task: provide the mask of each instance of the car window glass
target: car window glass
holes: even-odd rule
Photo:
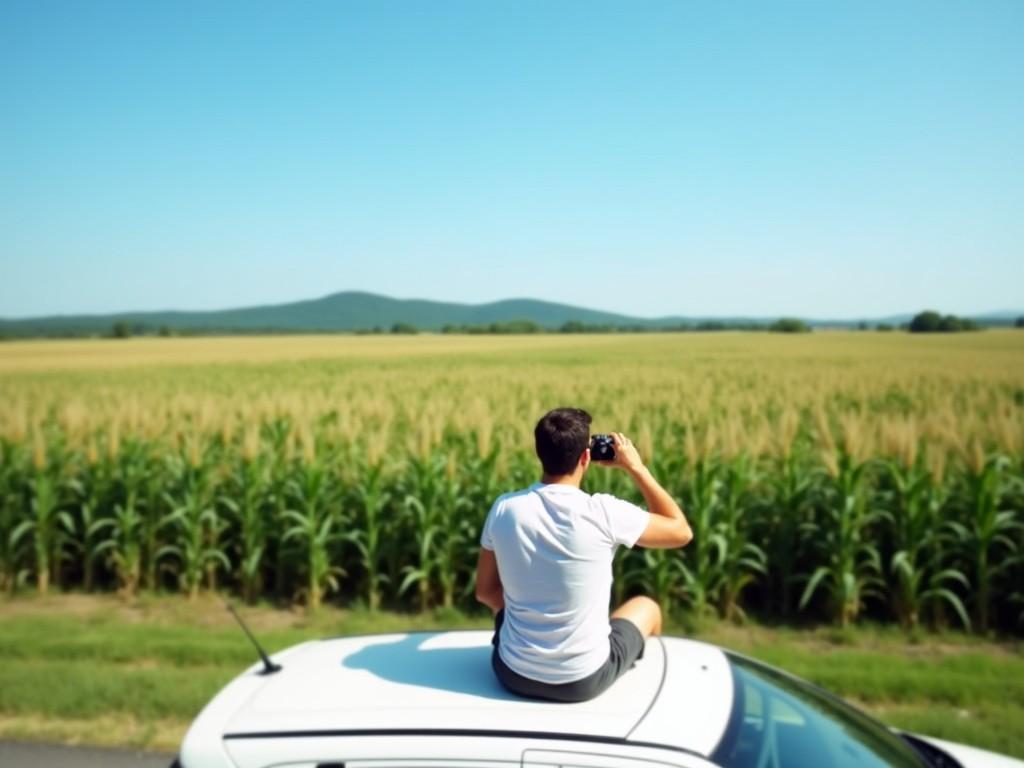
[[[838,699],[815,687],[753,661],[730,655],[736,690],[734,708],[725,737],[712,756],[713,762],[736,768],[878,768],[895,765],[900,768],[921,768],[922,762],[905,743],[882,726]]]

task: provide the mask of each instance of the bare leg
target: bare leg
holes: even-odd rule
[[[662,628],[662,617],[661,610],[657,602],[647,596],[638,596],[628,600],[611,614],[611,618],[620,618],[629,620],[639,629],[644,638],[661,634]]]

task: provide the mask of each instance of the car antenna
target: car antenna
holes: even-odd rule
[[[281,670],[281,666],[271,661],[262,647],[256,639],[230,602],[225,599],[224,604],[234,617],[253,644],[261,657],[264,667],[258,674],[263,675],[268,675],[273,674]]]

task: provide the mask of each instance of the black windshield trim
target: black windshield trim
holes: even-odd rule
[[[962,764],[946,751],[926,740],[907,732],[897,730],[893,731],[914,749],[928,765],[934,768],[964,768]]]

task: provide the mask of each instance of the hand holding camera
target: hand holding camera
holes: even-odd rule
[[[614,432],[607,434],[596,434],[592,436],[590,446],[592,460],[606,466],[617,466],[629,470],[635,470],[643,467],[643,463],[637,450],[630,440],[621,433]]]

